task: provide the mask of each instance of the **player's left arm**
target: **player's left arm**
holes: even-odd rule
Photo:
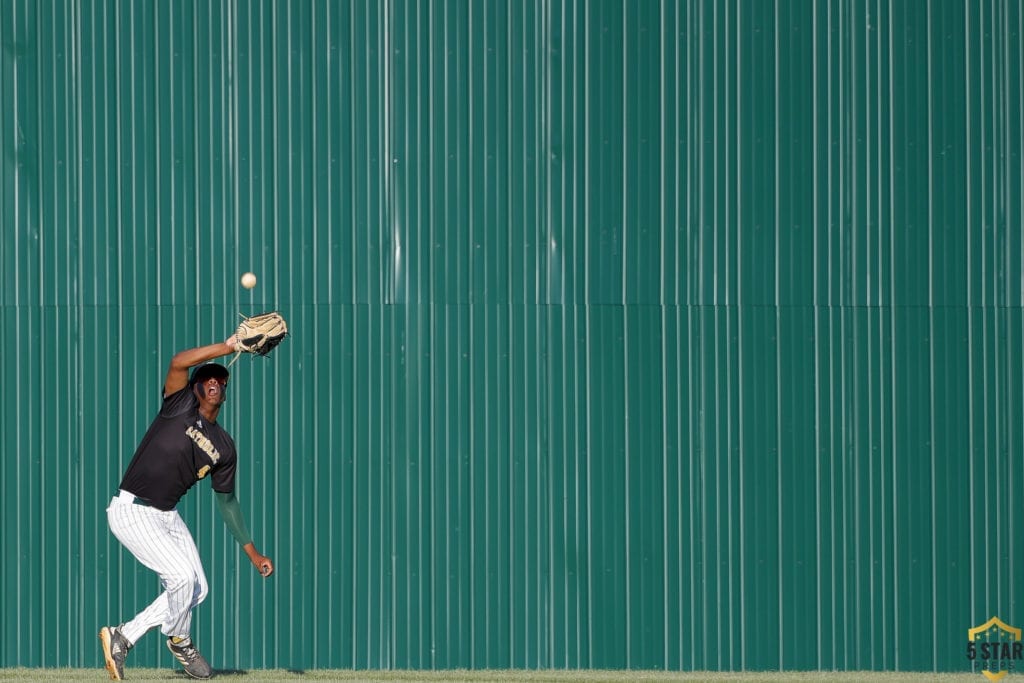
[[[248,529],[237,498],[234,492],[227,493],[215,492],[215,495],[221,515],[232,534],[241,546],[256,569],[265,577],[269,576],[275,571],[271,559],[259,553],[254,544]]]

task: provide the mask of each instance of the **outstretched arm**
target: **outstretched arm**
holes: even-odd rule
[[[189,369],[201,363],[235,352],[237,340],[234,333],[223,342],[208,345],[180,351],[171,359],[164,385],[164,397],[170,396],[184,387],[188,384],[188,373]]]
[[[252,541],[251,536],[246,526],[237,498],[234,493],[227,493],[215,492],[216,498],[220,512],[231,533],[243,548],[252,563],[264,577],[270,576],[275,571],[271,560],[257,551]]]

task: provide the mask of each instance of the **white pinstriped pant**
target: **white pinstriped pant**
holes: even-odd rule
[[[207,597],[208,585],[198,552],[191,533],[176,510],[162,511],[155,508],[131,503],[116,495],[107,509],[108,523],[113,534],[142,564],[158,574],[164,590],[150,605],[123,626],[122,633],[133,644],[152,627],[162,626],[161,631],[168,636],[187,636],[190,631],[192,610]]]

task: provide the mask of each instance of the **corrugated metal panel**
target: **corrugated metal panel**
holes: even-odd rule
[[[1021,228],[1022,12],[1016,3],[534,1],[530,2],[0,2],[0,6],[0,216],[0,317],[8,362],[0,364],[4,547],[18,559],[1,565],[0,666],[96,664],[95,629],[146,604],[158,586],[107,532],[103,509],[153,412],[167,359],[177,349],[226,337],[238,313],[280,307],[295,333],[269,362],[239,364],[224,418],[244,456],[240,495],[259,543],[280,570],[268,583],[254,577],[202,491],[183,504],[214,588],[197,615],[196,635],[216,667],[568,667],[702,669],[964,669],[963,631],[995,614],[1019,626],[1022,546],[1016,503],[1022,484],[1024,241]],[[171,664],[156,635],[132,651],[132,665]],[[251,293],[235,284],[244,269],[261,277]]]

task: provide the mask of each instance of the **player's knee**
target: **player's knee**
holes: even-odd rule
[[[194,604],[197,605],[204,601],[208,595],[209,589],[208,583],[204,575],[199,575],[196,579],[194,591]]]
[[[208,586],[205,577],[192,572],[178,572],[165,575],[164,578],[165,589],[171,593],[180,593],[191,594],[195,604],[204,600],[208,591]]]
[[[169,593],[180,593],[183,591],[188,591],[194,583],[194,575],[190,573],[179,572],[163,574],[163,581],[165,590]]]

